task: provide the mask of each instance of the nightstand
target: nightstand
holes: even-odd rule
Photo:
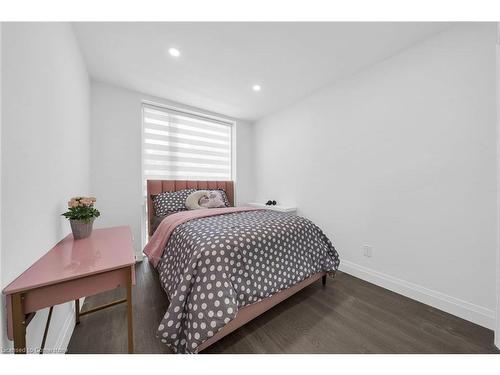
[[[290,213],[296,215],[297,213],[297,207],[290,206],[276,205],[266,205],[263,203],[250,203],[246,204],[249,206],[256,207],[282,212]]]

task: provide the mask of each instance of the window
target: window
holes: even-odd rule
[[[232,123],[195,114],[144,104],[143,109],[143,170],[144,182],[149,179],[196,180],[232,180]]]

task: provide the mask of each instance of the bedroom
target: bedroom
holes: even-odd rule
[[[2,349],[4,353],[135,354],[199,353],[222,354],[481,354],[500,353],[498,214],[498,22],[132,22],[70,21],[62,22],[1,22],[1,211]]]

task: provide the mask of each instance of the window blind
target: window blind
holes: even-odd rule
[[[144,179],[207,180],[231,180],[232,174],[232,124],[201,116],[144,104],[143,109],[143,171]]]

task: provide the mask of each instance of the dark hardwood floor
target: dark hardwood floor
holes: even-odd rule
[[[493,343],[493,331],[484,328],[459,318],[371,284],[344,273],[339,272],[334,280],[329,279],[324,288],[319,281],[306,288],[210,347],[202,353],[499,353]],[[133,292],[135,353],[169,353],[169,349],[155,337],[156,330],[168,306],[168,301],[158,282],[156,273],[145,261],[136,265],[137,284]],[[126,305],[119,305],[81,318],[81,322],[75,329],[68,348],[68,353],[127,353]],[[90,308],[124,295],[124,291],[119,289],[108,293],[87,298],[82,309]]]

